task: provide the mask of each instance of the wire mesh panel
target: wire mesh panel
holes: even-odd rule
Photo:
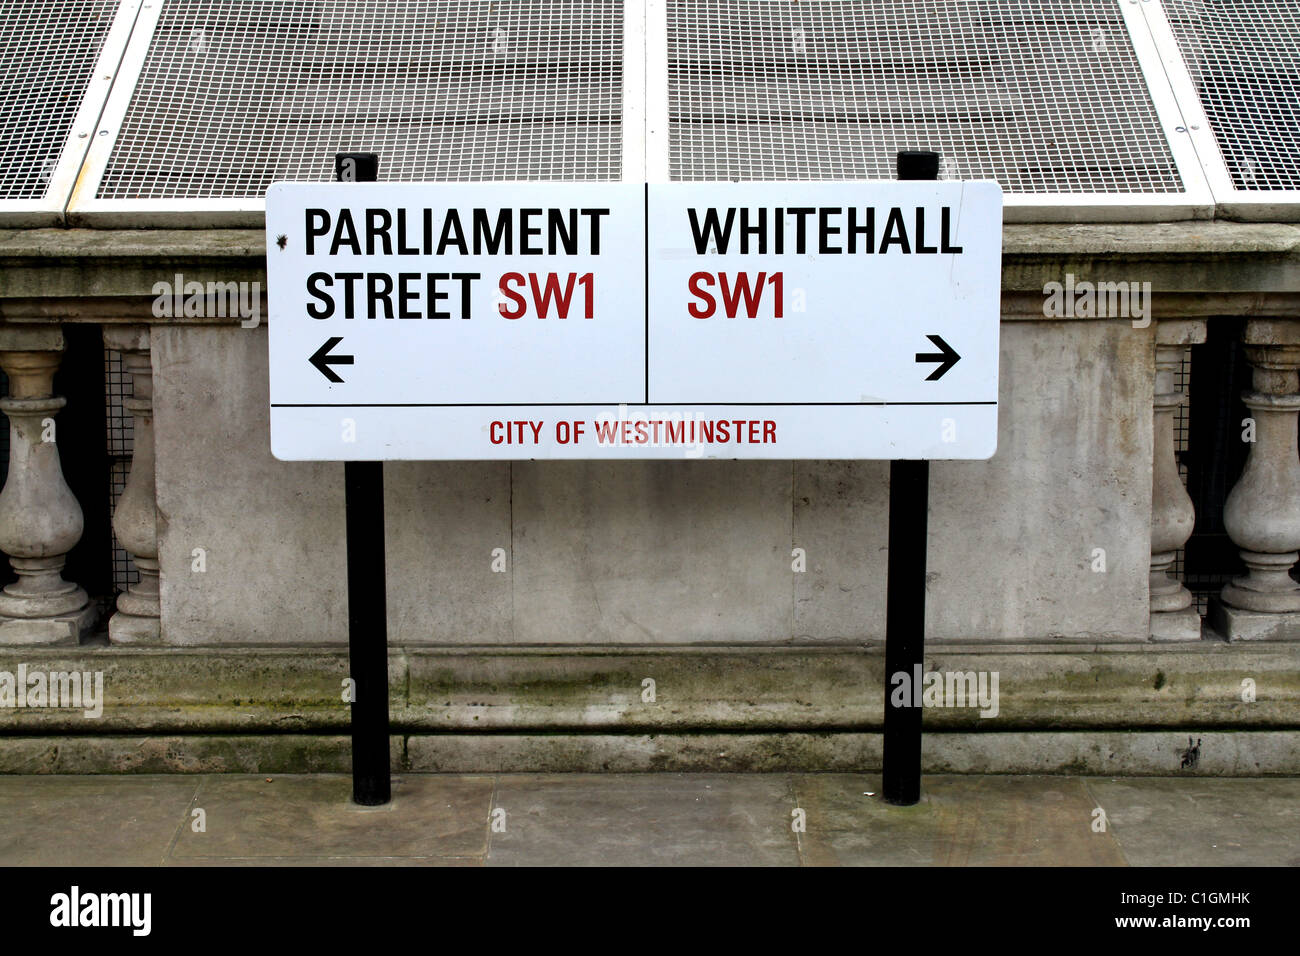
[[[118,0],[5,0],[0,3],[0,200],[42,199],[46,195],[54,171],[87,92],[99,56],[119,6]]]
[[[668,0],[670,167],[672,178],[685,180],[893,178],[895,153],[901,149],[932,149],[943,155],[945,178],[996,179],[1010,194],[1178,193],[1184,190],[1117,0]]]
[[[1166,15],[1235,189],[1246,191],[1300,190],[1300,6],[1293,0],[1163,0]]]
[[[118,502],[124,492],[129,475],[133,450],[133,416],[126,410],[124,400],[133,396],[133,381],[123,368],[120,352],[104,348],[107,449],[110,461],[110,513],[115,513]],[[120,592],[139,582],[139,573],[130,555],[118,541],[114,532],[112,536],[112,559],[114,588]]]
[[[97,193],[100,200],[261,196],[274,180],[330,180],[335,152],[363,150],[381,154],[380,178],[395,181],[534,180],[617,180],[621,172],[622,3],[604,0],[167,0]]]

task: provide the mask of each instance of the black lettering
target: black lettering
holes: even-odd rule
[[[420,313],[409,308],[409,303],[418,297],[418,292],[409,288],[410,283],[420,278],[420,273],[412,273],[404,272],[398,274],[398,318],[403,319],[421,319]]]
[[[392,255],[391,241],[389,233],[392,223],[392,215],[385,209],[366,209],[366,231],[367,235],[366,248],[366,254],[372,256],[376,254],[375,247],[376,238],[382,239],[384,255]]]
[[[315,253],[315,239],[328,233],[330,228],[330,215],[325,209],[306,209],[305,214],[305,247],[307,256]]]
[[[832,247],[829,243],[829,237],[838,234],[842,231],[837,227],[832,228],[828,222],[831,215],[841,215],[843,210],[836,208],[820,208],[819,213],[819,253],[824,255],[829,254],[840,254],[843,250],[838,247]]]
[[[535,216],[540,216],[544,210],[537,208],[520,209],[521,236],[519,254],[524,255],[541,255],[545,253],[542,248],[531,246],[529,242],[530,237],[540,236],[541,226],[530,226],[530,219]]]
[[[393,289],[393,281],[391,276],[383,273],[371,273],[367,275],[368,298],[368,319],[376,318],[376,304],[382,303],[384,307],[384,318],[393,319],[393,307],[391,297]],[[382,285],[382,290],[378,287]]]
[[[335,229],[333,242],[331,246],[330,255],[337,255],[342,244],[346,244],[350,246],[354,255],[362,255],[361,248],[356,232],[354,223],[349,209],[340,209],[337,225]]]
[[[567,211],[569,219],[566,230],[564,219],[564,211],[552,208],[549,212],[549,248],[551,256],[557,254],[557,237],[567,255],[577,255],[577,209],[571,209]]]
[[[495,232],[490,230],[487,209],[476,207],[473,211],[474,253],[478,256],[485,248],[490,255],[497,255],[501,249],[503,241],[506,255],[510,253],[512,242],[512,218],[509,210],[498,210]]]
[[[892,243],[900,246],[903,253],[910,254],[911,250],[902,211],[898,206],[891,209],[880,248],[880,253],[885,254]]]
[[[323,302],[324,306],[318,306],[310,302],[307,305],[308,314],[313,318],[321,320],[328,319],[334,314],[336,306],[332,297],[320,288],[322,284],[326,288],[332,287],[332,278],[328,273],[318,272],[308,277],[307,288],[309,294]]]
[[[726,254],[735,215],[735,208],[727,209],[725,227],[720,225],[717,209],[711,207],[705,211],[703,229],[700,225],[694,208],[687,210],[692,229],[697,254],[703,255],[708,252],[710,234],[714,239],[718,254]]]
[[[589,247],[590,254],[596,255],[600,254],[600,218],[611,213],[607,207],[603,209],[582,209],[581,213],[588,217],[591,236]]]

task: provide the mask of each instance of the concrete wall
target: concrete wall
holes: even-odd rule
[[[879,462],[683,462],[393,463],[386,468],[390,640],[403,644],[590,644],[856,642],[883,638],[889,466]],[[932,468],[929,629],[932,639],[965,641],[1146,640],[1150,532],[1152,335],[1129,322],[1003,322],[999,452],[990,462],[938,463]],[[266,329],[159,326],[153,329],[163,640],[175,644],[343,642],[346,638],[342,465],[277,462],[269,453]],[[807,552],[807,572],[792,572],[792,548]],[[192,570],[194,548],[206,553],[206,571]],[[506,571],[491,570],[496,548],[505,551]],[[1105,550],[1106,572],[1092,570],[1096,548]]]

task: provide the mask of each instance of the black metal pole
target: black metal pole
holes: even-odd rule
[[[885,692],[882,787],[885,802],[905,807],[916,804],[920,798],[922,715],[919,680],[923,669],[927,557],[929,460],[893,460],[890,467],[885,664]],[[940,159],[938,153],[904,151],[896,156],[899,180],[937,180]]]
[[[389,709],[383,461],[345,461],[345,509],[350,678],[354,681],[351,720],[353,801],[366,807],[386,804],[391,798],[389,739]],[[377,179],[378,155],[368,153],[336,154],[336,178],[341,182],[372,182]]]

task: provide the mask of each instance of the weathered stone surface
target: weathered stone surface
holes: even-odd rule
[[[775,641],[789,639],[792,616],[790,462],[665,461],[661,462],[516,462],[513,505],[515,640],[521,643],[711,643]]]
[[[510,463],[489,462],[386,462],[384,475],[389,629],[391,643],[486,644],[510,642],[513,635],[513,561],[510,525],[511,513]],[[500,547],[502,572],[493,571],[494,550]]]
[[[820,774],[795,777],[797,800],[807,816],[808,829],[799,842],[804,865],[895,866],[1117,866],[1126,863],[1114,838],[1106,833],[1094,833],[1088,825],[1094,805],[1083,781],[1056,777],[1021,777],[1009,778],[933,776],[924,779],[921,802],[913,807],[892,807],[882,801],[880,779],[877,775]]]
[[[797,640],[883,640],[887,577],[884,572],[888,540],[889,465],[885,462],[850,461],[794,462],[793,510],[794,546],[805,551],[806,571],[792,574],[794,597],[793,637]]]
[[[540,648],[393,649],[388,661],[393,733],[500,732],[709,731],[806,732],[880,729],[884,708],[883,653],[878,645],[869,649],[793,648],[562,649]],[[998,674],[997,715],[982,718],[978,706],[925,708],[927,730],[997,734],[1020,729],[1069,730],[1213,726],[1264,729],[1292,729],[1300,702],[1300,665],[1290,644],[1200,642],[1177,645],[1076,645],[1059,648],[940,646],[927,650],[925,671]],[[341,696],[348,658],[344,649],[159,649],[107,648],[14,648],[0,654],[0,673],[78,671],[103,673],[103,713],[94,720],[75,709],[0,707],[0,735],[346,733],[349,711]],[[655,699],[646,700],[645,678],[654,680]]]
[[[0,814],[7,823],[0,831],[0,860],[7,866],[158,866],[165,860],[173,840],[187,821],[190,803],[199,785],[198,778],[179,776],[147,778],[66,777],[0,777]]]
[[[491,778],[418,775],[395,778],[391,803],[368,809],[351,803],[352,784],[349,775],[289,775],[272,777],[218,776],[205,778],[195,804],[206,808],[206,832],[182,830],[170,855],[179,860],[236,860],[274,857],[325,858],[353,854],[370,857],[468,857],[486,854],[487,824],[494,783]]]
[[[513,775],[501,778],[492,803],[505,812],[505,831],[491,833],[489,866],[549,865],[598,866],[706,865],[715,866],[799,865],[798,839],[791,829],[792,785],[786,777],[770,775],[656,775],[547,776]]]
[[[266,328],[154,328],[156,470],[163,639],[170,644],[296,643],[306,629],[316,641],[345,642],[347,631],[343,466],[336,463],[281,463],[270,455]],[[196,549],[202,549],[203,571],[195,571]]]
[[[1129,865],[1150,867],[1187,865],[1194,858],[1199,865],[1219,867],[1265,866],[1300,866],[1300,853],[1295,816],[1300,799],[1300,780],[1197,780],[1194,785],[1179,779],[1113,780],[1088,779],[1085,787],[1106,813],[1109,829]]]
[[[1028,323],[1005,325],[1002,331],[998,451],[989,462],[936,462],[931,469],[927,626],[930,639],[1011,641],[1056,638],[1108,641],[1146,641],[1148,634],[1147,580],[1150,558],[1152,419],[1152,329],[1136,329],[1127,321],[1058,324]],[[1098,548],[1104,551],[1105,572],[1094,571]]]
[[[1211,599],[1208,619],[1210,625],[1218,632],[1225,635],[1232,641],[1300,641],[1300,615],[1292,613],[1276,613],[1246,610],[1229,606],[1219,598]]]

